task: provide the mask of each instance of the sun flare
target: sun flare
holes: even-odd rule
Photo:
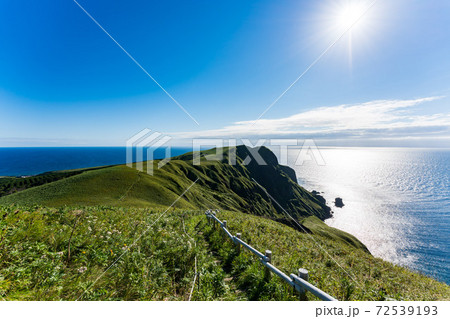
[[[341,6],[338,10],[336,18],[336,23],[338,28],[346,29],[351,28],[358,26],[364,22],[364,16],[366,8],[361,1],[349,1]]]

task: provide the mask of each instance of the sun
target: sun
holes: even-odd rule
[[[347,41],[349,68],[353,68],[353,50],[354,42],[358,41],[359,47],[362,40],[370,38],[369,33],[372,27],[371,14],[367,14],[375,2],[376,1],[369,2],[369,0],[342,0],[334,2],[333,10],[329,12],[333,14],[333,22],[331,26],[337,36],[342,37],[346,35],[345,40]]]
[[[336,15],[336,27],[346,30],[346,29],[358,27],[359,28],[364,22],[364,16],[367,9],[363,2],[364,1],[347,1],[341,5],[338,9]]]
[[[320,47],[333,47],[334,52],[340,59],[344,58],[343,53],[348,55],[349,70],[353,70],[353,57],[362,58],[372,51],[372,46],[382,30],[386,30],[386,26],[382,22],[386,17],[386,6],[381,6],[377,0],[324,0],[322,1],[317,1],[315,11],[309,20],[315,24],[310,28],[305,28],[314,43],[320,43]]]

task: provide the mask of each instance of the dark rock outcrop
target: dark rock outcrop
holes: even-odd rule
[[[341,208],[345,205],[344,204],[342,198],[338,197],[334,200],[336,201],[334,202],[336,207]]]
[[[214,149],[202,151],[194,155],[201,157],[201,165],[193,165],[191,169],[195,170],[197,177],[205,173],[209,178],[198,182],[219,193],[226,194],[226,199],[232,199],[233,205],[229,206],[224,200],[220,205],[225,209],[237,209],[247,213],[274,218],[287,218],[286,213],[298,220],[310,216],[316,216],[323,221],[331,216],[331,210],[321,198],[313,195],[298,184],[295,171],[287,166],[280,165],[276,156],[271,150],[265,147],[252,148],[242,145],[235,147],[226,147],[222,149]],[[190,152],[172,159],[192,163],[194,153]],[[220,159],[213,159],[214,154],[221,153]]]

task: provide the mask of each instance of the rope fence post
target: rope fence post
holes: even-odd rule
[[[237,243],[237,254],[240,254],[241,250],[241,246],[240,243]],[[241,233],[237,233],[236,236],[236,238],[241,239]]]
[[[310,280],[309,279],[309,275],[308,270],[304,269],[305,268],[301,268],[299,269],[298,270],[298,276],[302,279],[306,281]],[[303,300],[307,300],[306,293],[306,289],[302,288],[301,292],[300,293],[300,300],[305,301]]]
[[[265,268],[264,273],[264,280],[268,282],[271,278],[271,271],[295,289],[294,291],[298,292],[300,300],[308,300],[306,293],[308,291],[315,296],[322,300],[331,301],[335,301],[337,300],[320,289],[309,283],[309,275],[308,270],[302,268],[298,269],[297,274],[293,274],[287,275],[271,263],[273,259],[273,255],[271,250],[266,250],[264,254],[253,247],[241,239],[241,233],[236,233],[236,237],[232,235],[227,228],[227,220],[222,221],[216,217],[218,210],[207,210],[206,213],[210,223],[212,221],[214,229],[217,229],[217,223],[222,228],[224,239],[228,236],[237,246],[236,248],[238,256],[241,252],[242,248],[249,250],[253,254],[257,256]],[[200,292],[200,273],[197,269],[197,277],[198,289]],[[194,280],[194,287],[195,285],[195,278]]]
[[[268,250],[266,250],[265,253],[266,261],[269,263],[271,263],[272,259],[272,251]],[[266,281],[270,280],[270,271],[266,266],[265,269],[265,275],[264,277]]]
[[[222,223],[224,229],[228,228],[227,227],[227,221],[225,220],[223,220]],[[224,231],[223,234],[222,233],[224,239],[226,239],[226,234]]]

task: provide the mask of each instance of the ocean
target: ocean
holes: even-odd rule
[[[290,150],[288,154],[288,164],[296,171],[299,184],[310,190],[320,191],[330,206],[336,197],[342,197],[345,206],[341,208],[333,207],[334,216],[326,221],[328,225],[344,230],[354,235],[366,245],[373,255],[431,276],[450,285],[450,150],[442,150],[375,148],[321,148],[320,152],[326,165],[318,165],[313,159],[304,161],[302,165],[295,165],[299,150]],[[122,147],[65,147],[61,148],[0,148],[0,176],[24,176],[33,175],[49,171],[118,164],[126,163],[126,149]],[[172,157],[191,151],[189,148],[172,148]],[[164,150],[155,150],[155,158],[164,158]]]
[[[73,169],[126,163],[126,147],[27,147],[25,148],[0,148],[0,176],[29,176],[51,171]],[[192,150],[192,148],[176,148],[171,148],[171,156],[175,156],[183,154]],[[160,159],[165,157],[165,149],[156,149],[154,152],[154,159]],[[144,152],[144,161],[146,158],[146,152]]]
[[[326,165],[319,165],[312,154],[300,165],[295,165],[299,151],[290,150],[288,154],[288,165],[295,169],[299,184],[309,190],[318,190],[331,206],[337,197],[342,197],[345,206],[341,208],[333,207],[334,216],[325,222],[329,225],[353,234],[366,245],[373,255],[428,275],[450,285],[450,150],[411,149],[399,148],[321,148],[320,153]]]

